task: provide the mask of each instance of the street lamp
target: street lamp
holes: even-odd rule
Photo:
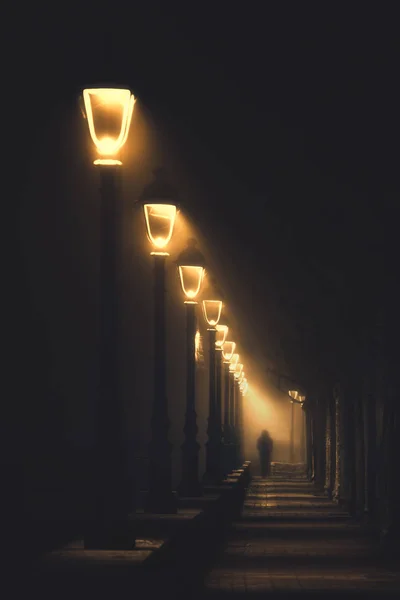
[[[128,518],[126,503],[127,457],[123,442],[125,417],[120,382],[118,359],[119,333],[118,297],[119,261],[121,250],[121,226],[117,180],[122,163],[118,158],[118,153],[127,140],[135,100],[129,89],[101,88],[88,88],[83,90],[83,112],[88,124],[89,133],[98,155],[94,163],[97,167],[100,179],[100,287],[99,340],[99,380],[96,413],[95,435],[96,455],[93,472],[94,480],[94,500],[92,530],[85,533],[85,548],[112,549],[132,548],[133,543],[128,534]]]
[[[207,329],[209,333],[209,412],[207,433],[208,435],[208,440],[206,444],[206,468],[203,480],[207,483],[216,483],[220,480],[221,470],[221,408],[216,405],[218,400],[216,386],[216,337],[217,331],[216,327],[220,319],[222,308],[222,301],[218,300],[203,300],[203,313],[205,320],[209,327]]]
[[[301,408],[301,419],[300,442],[300,453],[301,459],[304,463],[306,462],[305,441],[306,431],[305,433],[306,425],[306,416],[304,408],[304,404],[306,397],[305,395],[299,395],[298,398]]]
[[[216,365],[216,399],[215,399],[217,419],[219,424],[221,442],[220,455],[220,465],[223,466],[223,437],[222,414],[222,348],[228,333],[228,326],[217,323],[216,328],[215,351]]]
[[[95,165],[113,166],[123,164],[116,157],[126,141],[128,136],[135,100],[134,96],[129,89],[107,88],[88,88],[83,90],[83,96],[85,112],[84,116],[87,118],[89,131],[99,157],[94,161]]]
[[[184,431],[185,438],[182,447],[182,479],[178,490],[181,496],[194,497],[202,495],[202,489],[198,478],[199,462],[198,456],[200,447],[197,441],[198,428],[197,424],[196,401],[196,336],[198,343],[200,334],[196,330],[196,298],[199,293],[204,276],[205,268],[205,260],[203,255],[196,247],[197,241],[193,238],[189,238],[186,250],[182,251],[177,260],[178,270],[182,289],[185,296],[186,316],[186,407]]]
[[[152,434],[149,451],[149,488],[146,500],[145,511],[149,513],[177,513],[177,503],[176,494],[172,491],[171,444],[168,438],[168,432],[170,424],[168,414],[168,402],[166,390],[166,333],[165,294],[166,288],[165,267],[166,259],[169,255],[167,248],[172,236],[177,212],[176,199],[176,192],[168,182],[163,169],[159,168],[154,171],[154,181],[145,188],[140,199],[143,205],[148,240],[153,247],[151,254],[154,260],[154,388],[153,411],[151,422]]]
[[[235,447],[236,465],[237,467],[241,466],[242,450],[242,401],[240,388],[240,384],[242,376],[243,370],[243,363],[238,362],[235,369],[234,373],[235,401],[235,435],[236,449]]]
[[[289,390],[288,394],[291,398],[291,417],[290,440],[290,457],[289,462],[294,463],[294,401],[297,401],[299,396],[299,392],[296,390]]]
[[[237,401],[238,403],[237,392],[235,382],[235,374],[236,368],[239,363],[239,353],[233,353],[229,366],[230,384],[230,390],[229,394],[230,400],[230,416],[229,421],[230,425],[231,457],[231,467],[232,469],[237,467],[237,436],[236,407]]]

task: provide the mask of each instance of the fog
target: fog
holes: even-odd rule
[[[55,111],[43,133],[22,185],[24,196],[19,217],[19,228],[24,267],[30,296],[25,299],[34,317],[37,336],[26,341],[26,359],[34,362],[37,399],[27,410],[25,435],[32,457],[29,476],[37,490],[68,472],[77,490],[85,478],[85,449],[93,444],[93,416],[98,370],[99,182],[86,124],[76,103]],[[126,418],[126,433],[137,491],[146,487],[148,449],[153,387],[153,266],[142,209],[137,202],[143,189],[152,179],[152,170],[159,165],[164,165],[178,191],[181,203],[167,261],[167,377],[174,486],[179,480],[185,406],[185,309],[175,261],[189,237],[195,237],[207,261],[207,274],[199,300],[218,294],[225,303],[221,321],[230,327],[228,338],[236,342],[250,387],[245,402],[246,458],[256,460],[255,443],[261,429],[268,428],[274,440],[274,460],[287,460],[290,422],[290,403],[287,396],[267,384],[265,354],[257,337],[236,305],[236,297],[244,296],[243,282],[237,275],[239,267],[228,250],[197,217],[202,207],[191,205],[190,192],[197,184],[188,179],[173,148],[173,141],[167,139],[146,108],[138,101],[135,107],[130,136],[122,158],[120,207],[123,216],[122,251],[119,279],[120,311],[120,360]],[[199,305],[198,322],[204,355],[197,368],[198,439],[201,445],[200,467],[203,472],[208,408],[207,366],[208,356],[206,329]],[[246,313],[252,313],[252,299],[249,293]],[[64,460],[65,471],[59,468]]]

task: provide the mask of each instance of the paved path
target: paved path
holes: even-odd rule
[[[355,594],[367,598],[377,598],[381,596],[400,597],[400,575],[398,567],[383,564],[379,557],[377,544],[372,532],[362,527],[341,510],[301,475],[277,474],[267,479],[254,477],[246,498],[242,520],[233,524],[223,549],[204,581],[204,588],[198,595],[204,600],[242,595],[246,597],[296,594],[302,598],[316,593],[337,597],[347,594]]]

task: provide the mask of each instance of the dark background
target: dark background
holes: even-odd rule
[[[191,190],[184,200],[196,223],[213,242],[216,252],[233,267],[226,272],[236,284],[235,298],[238,314],[265,349],[265,356],[278,371],[283,368],[306,387],[322,373],[334,379],[339,368],[352,368],[357,359],[354,349],[362,338],[364,325],[375,313],[397,307],[397,234],[399,107],[398,78],[399,48],[395,3],[301,2],[126,3],[117,1],[101,9],[97,4],[37,4],[18,13],[6,8],[5,91],[3,95],[3,131],[7,141],[7,161],[4,166],[4,196],[17,225],[21,215],[39,199],[42,190],[29,184],[39,150],[44,161],[53,149],[43,150],[43,142],[57,115],[77,110],[77,97],[83,87],[104,83],[126,84],[148,109],[165,144],[178,156]],[[19,453],[16,438],[22,411],[49,393],[45,365],[52,351],[32,304],[33,291],[23,256],[28,250],[17,226],[12,232],[6,258],[8,308],[4,313],[7,355],[7,400],[11,421],[3,418],[5,447]],[[53,144],[65,145],[65,141],[54,139]]]

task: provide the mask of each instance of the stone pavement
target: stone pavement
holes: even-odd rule
[[[369,598],[381,596],[400,597],[400,574],[398,565],[383,564],[380,558],[377,541],[372,531],[351,519],[347,513],[341,510],[301,474],[288,472],[287,468],[282,473],[276,472],[267,479],[254,477],[246,497],[242,519],[233,524],[221,552],[212,568],[206,576],[203,589],[198,591],[198,599],[207,600],[215,597],[238,596],[253,597],[257,595],[280,596],[292,593],[302,597],[317,593],[337,597],[343,594],[359,595]]]

